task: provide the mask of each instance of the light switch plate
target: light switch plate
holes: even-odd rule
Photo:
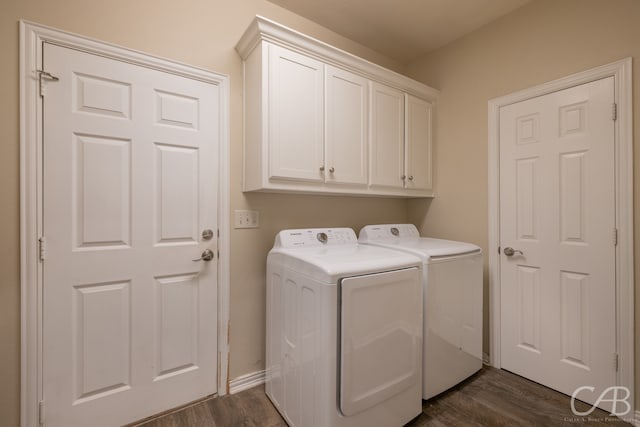
[[[251,210],[235,210],[235,222],[234,228],[238,229],[247,228],[259,228],[259,211]]]

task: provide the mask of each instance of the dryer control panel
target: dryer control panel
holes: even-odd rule
[[[290,248],[305,247],[316,247],[342,245],[357,245],[357,238],[355,232],[350,228],[319,228],[315,229],[304,229],[284,230],[280,231],[276,237],[274,247]]]

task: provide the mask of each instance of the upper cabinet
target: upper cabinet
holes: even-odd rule
[[[361,186],[366,186],[368,182],[368,148],[369,144],[368,115],[369,81],[364,77],[330,65],[325,66],[325,165],[326,182],[337,184],[351,184]]]
[[[404,170],[403,179],[405,188],[418,191],[432,192],[432,158],[431,154],[432,146],[432,103],[411,95],[405,95],[405,149]]]
[[[261,17],[256,17],[235,48],[244,60],[244,156],[243,191],[259,191],[415,197],[433,197],[431,169],[432,122],[438,91],[413,80]]]
[[[323,66],[321,62],[277,46],[268,46],[268,98],[267,102],[268,138],[270,145],[268,149],[269,161],[269,179],[276,179],[310,181],[322,181],[322,176],[319,172],[324,156],[323,117],[324,99]]]
[[[382,187],[403,189],[404,163],[404,154],[405,118],[404,109],[405,103],[404,99],[405,95],[402,91],[376,82],[371,82],[371,120],[372,126],[371,139],[371,185],[374,190]]]

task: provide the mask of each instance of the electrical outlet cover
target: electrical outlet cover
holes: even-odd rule
[[[234,221],[234,226],[236,229],[247,228],[259,228],[259,211],[251,210],[235,210]]]

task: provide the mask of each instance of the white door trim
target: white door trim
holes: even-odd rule
[[[633,169],[632,58],[628,58],[575,74],[488,101],[488,129],[489,151],[488,155],[489,183],[489,271],[490,293],[490,345],[491,365],[501,368],[500,347],[500,260],[498,249],[500,243],[499,190],[499,108],[504,106],[600,79],[613,76],[615,81],[614,94],[617,105],[617,119],[615,123],[615,146],[616,226],[618,230],[618,244],[616,248],[616,307],[617,351],[619,356],[618,385],[627,387],[631,393],[629,403],[635,408],[634,381],[634,289],[633,206]]]
[[[21,300],[21,427],[39,427],[39,404],[42,394],[41,368],[42,364],[41,334],[42,310],[42,271],[39,255],[40,248],[38,242],[42,225],[42,103],[38,93],[38,77],[36,71],[42,68],[42,43],[47,42],[66,47],[213,84],[220,88],[220,105],[219,188],[218,225],[219,229],[218,290],[218,394],[226,394],[228,390],[228,336],[230,265],[229,192],[229,101],[229,76],[190,66],[122,47],[25,21],[20,21],[20,168]]]

